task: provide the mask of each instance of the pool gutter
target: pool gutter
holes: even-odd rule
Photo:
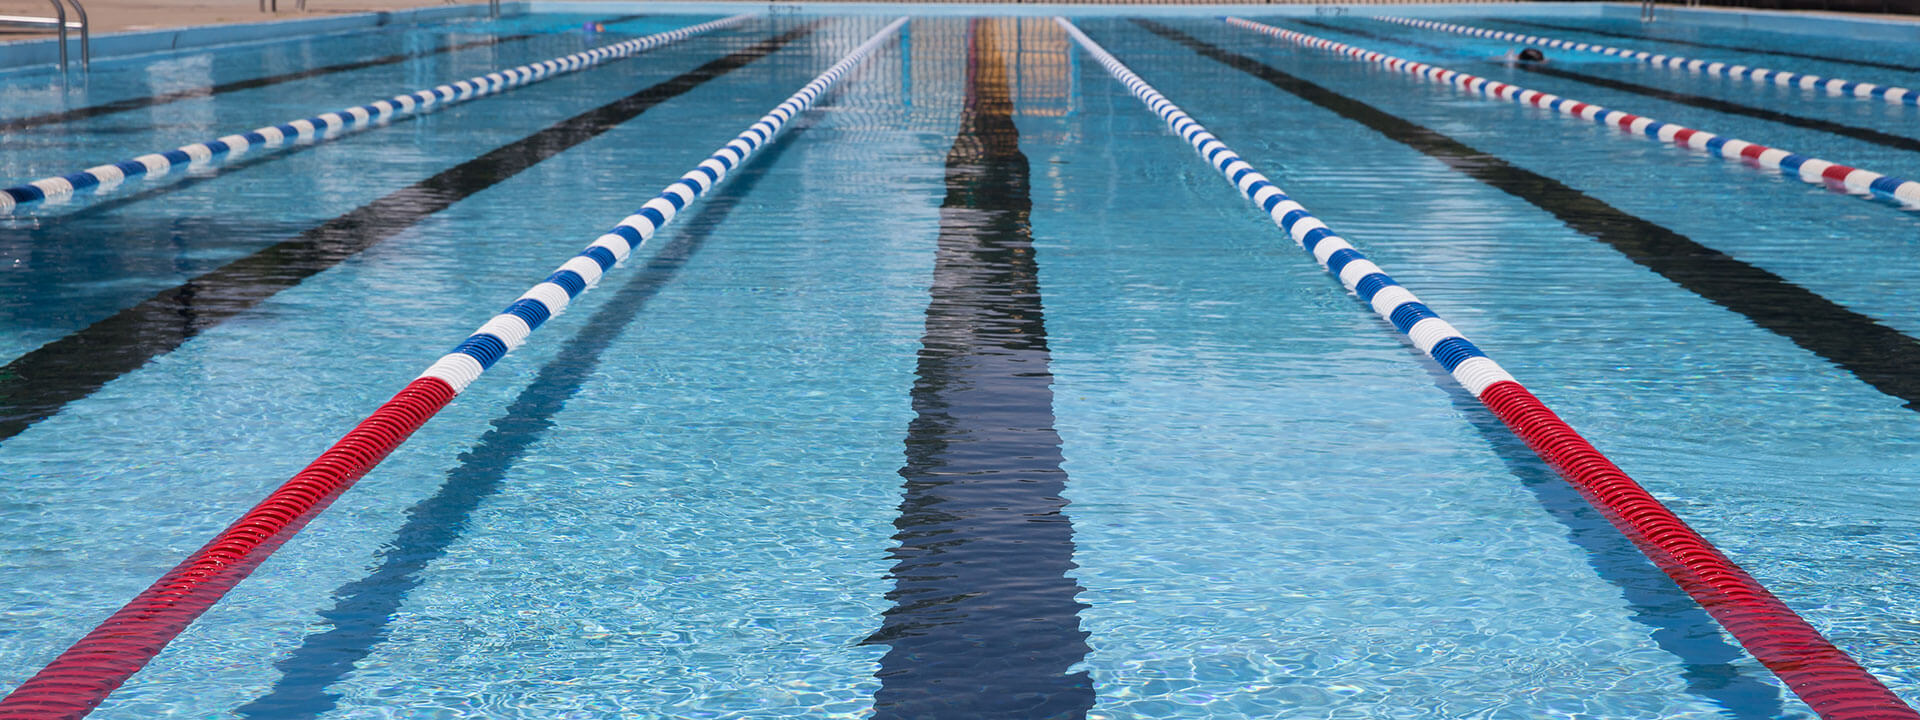
[[[1658,7],[1656,23],[1668,22],[1683,25],[1742,29],[1828,36],[1873,41],[1920,42],[1920,17],[1898,15],[1843,15],[1835,13],[1737,8],[1702,7],[1667,7]],[[1638,18],[1640,9],[1636,3],[1605,3],[1600,17],[1611,19]]]
[[[288,37],[346,32],[394,25],[434,23],[460,19],[486,17],[489,9],[485,3],[477,3],[250,23],[193,26],[94,35],[91,40],[93,57],[97,60],[160,52],[249,42],[282,40]],[[57,40],[52,39],[0,43],[0,71],[36,66],[54,66],[58,60]],[[503,2],[500,8],[504,16],[527,14],[529,4],[525,2]]]
[[[865,15],[1045,17],[1148,17],[1239,14],[1259,17],[1326,16],[1388,12],[1397,16],[1423,18],[1511,15],[1600,18],[1638,18],[1641,5],[1631,2],[1550,1],[1521,3],[1509,1],[1363,5],[1290,3],[1149,4],[1035,3],[997,2],[915,3],[815,0],[773,2],[665,0],[519,0],[501,3],[503,15],[618,12],[683,13],[739,12],[747,8],[764,8],[775,13]],[[486,3],[465,4],[250,23],[196,26],[95,35],[92,41],[94,57],[102,59],[240,43],[279,40],[294,36],[348,32],[392,25],[433,23],[487,16]],[[1658,9],[1660,21],[1674,24],[1772,31],[1898,42],[1920,42],[1920,21],[1903,18],[1729,8],[1662,6]],[[59,50],[53,39],[0,43],[0,71],[37,66],[53,67]]]

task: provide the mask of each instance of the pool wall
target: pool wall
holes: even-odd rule
[[[1498,2],[1392,5],[1308,4],[1124,5],[989,3],[779,2],[764,5],[771,12],[852,15],[910,14],[917,16],[1085,17],[1116,16],[1140,17],[1190,16],[1197,12],[1265,16],[1367,15],[1383,12],[1409,17],[1449,17],[1521,14],[1540,16],[1621,18],[1638,16],[1641,8],[1636,3],[1556,2]],[[94,55],[102,59],[226,44],[278,40],[293,35],[317,35],[412,23],[429,23],[487,16],[486,4],[457,5],[239,24],[198,26],[96,35],[92,40]],[[1877,40],[1920,41],[1920,22],[1743,9],[1661,7],[1661,19],[1682,24],[1816,34]],[[695,13],[746,11],[763,5],[755,2],[696,2],[671,0],[655,2],[573,0],[554,2],[502,2],[502,14],[610,12]],[[0,71],[57,63],[58,49],[55,40],[47,39],[0,44]]]
[[[194,26],[95,35],[91,38],[92,54],[99,59],[237,43],[282,40],[291,36],[336,33],[401,24],[435,23],[458,19],[486,17],[488,10],[486,4],[467,4],[250,23]],[[0,70],[39,65],[50,65],[58,62],[58,43],[53,38],[0,44]],[[502,2],[502,15],[518,15],[528,13],[528,2]],[[78,53],[77,34],[70,37],[72,52]]]
[[[1920,41],[1920,21],[1907,16],[1846,16],[1835,14],[1812,14],[1790,11],[1752,9],[1663,7],[1658,8],[1658,22],[1673,22],[1690,25],[1821,35],[1869,40],[1908,42]],[[1639,5],[1627,3],[1606,3],[1599,16],[1606,19],[1639,17]]]

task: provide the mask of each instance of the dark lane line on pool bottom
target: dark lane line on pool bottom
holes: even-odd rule
[[[769,38],[631,95],[564,120],[334,218],[295,237],[267,247],[172,288],[0,366],[0,440],[10,438],[115,379],[180,346],[194,336],[407,229],[459,201],[505,181],[542,162],[637,117],[653,107],[766,56],[814,32],[825,20],[818,20]]]
[[[501,490],[509,472],[555,424],[553,420],[596,371],[606,350],[618,339],[653,299],[703,247],[788,149],[798,142],[808,126],[796,123],[707,200],[680,233],[654,255],[635,276],[592,315],[522,391],[452,470],[436,493],[405,510],[406,521],[377,555],[377,567],[367,576],[335,589],[333,606],[317,613],[332,629],[310,635],[275,666],[283,675],[267,694],[235,710],[238,717],[277,720],[316,718],[335,709],[342,695],[327,690],[353,673],[357,664],[388,639],[389,628],[412,590],[423,581],[421,574],[469,530],[475,511]]]
[[[1296,18],[1286,18],[1288,22],[1332,32],[1419,48],[1440,54],[1459,55],[1458,48],[1449,47],[1397,37],[1384,35],[1368,31],[1315,21]],[[1268,24],[1279,24],[1269,19]]]
[[[492,46],[547,36],[543,33],[523,33],[453,44],[431,50],[397,54],[286,73],[109,102],[97,105],[11,119],[0,119],[0,132],[16,131],[47,125],[66,123],[186,100],[269,86],[337,73],[387,65],[475,48]],[[647,17],[643,15],[630,15],[600,21],[604,23],[620,22]]]
[[[1064,514],[1067,477],[1053,410],[1052,378],[1037,263],[1031,235],[1029,167],[1014,123],[1005,48],[994,41],[995,22],[976,19],[969,24],[965,99],[961,123],[949,154],[934,273],[911,399],[916,416],[907,429],[904,485],[888,599],[894,602],[867,643],[889,645],[879,664],[874,720],[1084,718],[1095,699],[1089,673],[1071,669],[1091,652],[1079,623],[1081,587],[1067,573],[1075,568],[1072,521]]]
[[[399,63],[469,49],[506,44],[550,35],[546,33],[523,33],[460,43],[420,52],[395,54],[354,62],[325,66],[287,73],[181,90],[145,97],[131,98],[85,107],[18,118],[0,120],[0,132],[17,131],[46,125],[66,123],[186,100],[263,87],[332,74]],[[599,22],[609,24],[645,18],[646,14],[614,17]]]
[[[1710,97],[1690,94],[1608,78],[1537,63],[1514,63],[1508,66],[1523,71],[1559,78],[1717,112],[1753,118],[1860,140],[1892,149],[1920,152],[1920,140],[1852,125],[1776,111]],[[1306,20],[1291,20],[1296,23],[1353,36],[1406,45],[1455,56],[1463,55],[1458,49],[1439,46]]]
[[[1618,251],[1623,257],[1841,367],[1884,394],[1901,399],[1909,410],[1920,411],[1920,341],[1793,283],[1776,274],[1706,246],[1668,228],[1630,214],[1567,185],[1471,147],[1451,137],[1267,65],[1251,57],[1226,50],[1158,22],[1135,19],[1135,23],[1160,36],[1382,134],[1439,161],[1454,170],[1548,212],[1565,225]]]
[[[1479,402],[1446,375],[1436,377],[1438,386],[1543,509],[1567,530],[1569,542],[1583,551],[1598,577],[1619,589],[1635,621],[1653,630],[1649,635],[1655,645],[1678,660],[1688,692],[1726,710],[1732,720],[1767,720],[1780,716],[1784,699],[1776,686],[1740,666],[1746,652],[1723,639],[1718,623],[1657,567],[1571,486],[1559,479],[1548,466]],[[1426,355],[1409,347],[1411,355],[1424,363]],[[1179,43],[1179,37],[1162,35]]]
[[[1772,55],[1910,72],[1920,72],[1920,66],[1785,51],[1646,36],[1587,28],[1499,18],[1488,18],[1493,22],[1543,29],[1583,33],[1654,43],[1661,43]]]
[[[308,140],[291,142],[278,148],[258,153],[249,153],[236,158],[229,154],[229,161],[211,164],[170,182],[157,182],[130,194],[110,196],[97,190],[91,197],[104,199],[93,200],[76,209],[58,214],[62,226],[80,218],[93,217],[157,197],[193,187],[249,168],[294,156],[320,146],[323,142]],[[396,122],[409,121],[440,110],[437,106],[397,119],[380,120],[368,125],[328,132],[320,137],[333,138],[346,134],[386,128]],[[632,15],[608,19],[600,22],[611,23],[648,17],[648,15]],[[45,232],[53,226],[40,226],[34,231]],[[635,59],[629,56],[620,61]]]
[[[362,61],[319,67],[301,71],[168,92],[150,96],[123,99],[96,105],[11,119],[0,120],[0,132],[11,132],[49,125],[66,123],[231,92],[270,86],[325,75],[387,65],[464,50],[522,41],[541,36],[537,34],[517,34],[459,43],[425,51],[389,55]]]
[[[1815,118],[1790,114],[1723,100],[1647,86],[1534,63],[1518,63],[1515,67],[1526,72],[1575,81],[1722,113],[1749,117],[1790,126],[1814,130],[1863,141],[1891,149],[1920,152],[1920,140],[1866,128]]]

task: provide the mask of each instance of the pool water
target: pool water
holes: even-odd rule
[[[918,17],[754,159],[482,378],[103,704],[93,717],[375,717],[1806,718],[1814,715],[1457,384],[1315,265],[1049,20]],[[1450,320],[1626,470],[1911,704],[1920,698],[1920,419],[1897,377],[1920,328],[1915,212],[1269,38],[1198,17],[1079,17],[1078,25]],[[133,364],[0,439],[0,688],[13,688],[301,467],[499,308],[889,21],[779,13],[601,66],[335,139],[16,212],[0,223],[0,379],[11,398],[73,379],[13,373],[38,348],[82,336],[103,364]],[[10,185],[729,15],[532,15],[100,61],[84,88],[17,71],[0,84],[0,122],[407,52],[411,59],[6,132],[0,167]],[[1513,45],[1346,16],[1261,18],[1275,25],[1888,174],[1920,173],[1914,150],[1496,63]],[[229,312],[220,304],[251,290],[195,279],[500,148],[540,155],[541,131],[739,52],[753,56],[516,173],[474,179],[460,197]],[[1920,49],[1876,42],[1640,23],[1521,7],[1453,22],[1897,85],[1909,74],[1842,60],[1920,64]],[[1920,110],[1639,65],[1602,55],[1549,52],[1557,69],[1920,139]],[[1477,151],[1488,163],[1551,179],[1597,205],[1456,170],[1412,142],[1195,52],[1192,42],[1219,47]],[[160,294],[173,308],[130,330],[90,330]],[[1757,272],[1718,277],[1685,259],[1716,251]],[[1674,39],[1833,57],[1819,60],[1662,43]],[[1845,338],[1877,324],[1890,347],[1850,350]],[[1653,227],[1690,244],[1634,244]],[[797,28],[805,33],[770,52],[755,43]],[[448,44],[525,35],[446,53]]]

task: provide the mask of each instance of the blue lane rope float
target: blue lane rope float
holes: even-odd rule
[[[10,213],[17,206],[40,201],[59,199],[84,189],[108,190],[136,177],[160,178],[175,167],[210,162],[219,157],[237,157],[256,147],[279,147],[288,141],[315,142],[330,139],[341,133],[417,114],[435,106],[443,106],[483,97],[626,57],[710,31],[736,25],[758,16],[746,13],[486,74],[328,113],[154,153],[61,176],[48,177],[0,190],[0,214]]]
[[[892,36],[907,20],[902,17],[865,42],[854,51],[646,203],[549,276],[547,280],[536,285],[428,369],[420,378],[438,378],[459,392],[505,354],[518,347],[535,328],[567,306],[571,299],[598,281],[604,271],[625,258],[695,200],[727,176],[729,172],[778,134],[792,116],[810,107],[814,100],[851,68]]]
[[[1679,69],[1809,90],[1820,89],[1832,95],[1860,98],[1879,98],[1891,103],[1920,107],[1920,93],[1908,88],[1845,80],[1716,61],[1711,61],[1574,41],[1432,21],[1390,16],[1372,16],[1376,20],[1413,27],[1626,58],[1661,67]]]
[[[524,342],[530,333],[595,284],[600,277],[776,137],[794,116],[806,110],[848,71],[887,42],[908,21],[903,16],[886,26],[624,220],[480,327],[294,477],[0,701],[0,720],[77,719],[95,708],[286,541],[503,356]]]
[[[1085,50],[1237,189],[1343,284],[1449,373],[1554,468],[1660,568],[1826,720],[1920,720],[1918,715],[1880,682],[1617,467],[1462,334],[1194,120],[1064,18],[1054,20]]]
[[[1378,65],[1428,81],[1448,85],[1487,97],[1556,111],[1561,114],[1620,129],[1627,132],[1749,164],[1859,196],[1890,199],[1910,207],[1920,207],[1920,182],[1849,166],[1743,140],[1731,138],[1485,78],[1236,17],[1224,17],[1227,24]]]

